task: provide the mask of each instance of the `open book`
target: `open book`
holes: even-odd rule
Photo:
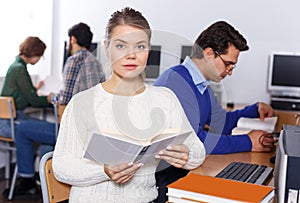
[[[168,132],[162,133],[156,136],[150,140],[145,141],[137,140],[133,138],[122,135],[114,136],[111,134],[101,133],[94,133],[91,139],[88,144],[87,148],[84,154],[84,158],[96,161],[100,163],[111,165],[116,165],[121,164],[127,162],[136,162],[147,163],[155,160],[155,156],[162,150],[168,146],[172,144],[182,144],[187,137],[191,134],[191,130],[190,132],[180,133]]]
[[[247,118],[241,117],[243,118],[240,118],[237,124],[237,127],[232,130],[232,135],[244,134],[248,134],[251,130],[262,130],[267,132],[270,133],[274,132],[278,117],[269,117],[264,119],[264,121],[259,120],[259,118]]]

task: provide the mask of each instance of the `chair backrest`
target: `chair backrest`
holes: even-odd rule
[[[58,105],[58,123],[62,122],[61,121],[62,116],[64,111],[66,107],[66,105]]]
[[[47,152],[42,158],[40,162],[39,172],[41,181],[42,194],[44,203],[51,203],[63,201],[68,199],[69,197],[70,190],[71,186],[67,184],[58,181],[55,177],[53,173],[52,164],[52,160],[53,152]]]
[[[2,140],[12,142],[14,139],[14,119],[15,119],[17,114],[16,111],[15,105],[13,97],[5,96],[0,96],[0,118],[3,119],[9,119],[11,124],[11,137],[13,138],[5,138],[4,136]],[[2,137],[1,134],[0,136]],[[8,140],[5,140],[6,139]]]
[[[4,96],[0,96],[0,118],[5,119],[7,119],[16,118],[16,110],[14,101],[13,97]]]
[[[66,105],[54,104],[54,108],[55,124],[56,136],[58,136],[59,125],[61,121],[62,115],[64,111],[64,110],[66,107]]]

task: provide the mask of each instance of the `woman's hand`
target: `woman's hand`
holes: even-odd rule
[[[189,156],[189,149],[183,144],[180,144],[176,145],[171,145],[167,147],[167,149],[160,151],[158,155],[154,156],[157,158],[160,158],[164,160],[170,164],[178,168],[180,168],[184,167],[188,160]]]
[[[104,169],[105,173],[109,176],[111,180],[119,184],[121,184],[125,183],[131,179],[135,173],[143,164],[141,163],[125,163],[120,165],[112,166],[104,165]]]
[[[47,101],[48,103],[52,103],[52,96],[55,94],[53,93],[49,93],[51,94],[47,95]]]

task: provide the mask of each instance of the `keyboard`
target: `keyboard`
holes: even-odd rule
[[[237,162],[233,162],[228,165],[220,172],[214,177],[216,177],[235,180],[245,182],[263,185],[265,185],[267,180],[271,175],[273,171],[273,168],[267,166],[249,163]]]

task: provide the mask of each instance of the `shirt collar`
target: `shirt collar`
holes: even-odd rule
[[[183,62],[182,65],[186,67],[191,76],[194,83],[197,87],[201,94],[203,94],[209,84],[210,84],[210,80],[206,80],[205,78],[197,66],[188,55]]]
[[[26,66],[26,64],[24,60],[18,55],[16,57],[16,62],[17,60],[20,64],[21,63]]]

